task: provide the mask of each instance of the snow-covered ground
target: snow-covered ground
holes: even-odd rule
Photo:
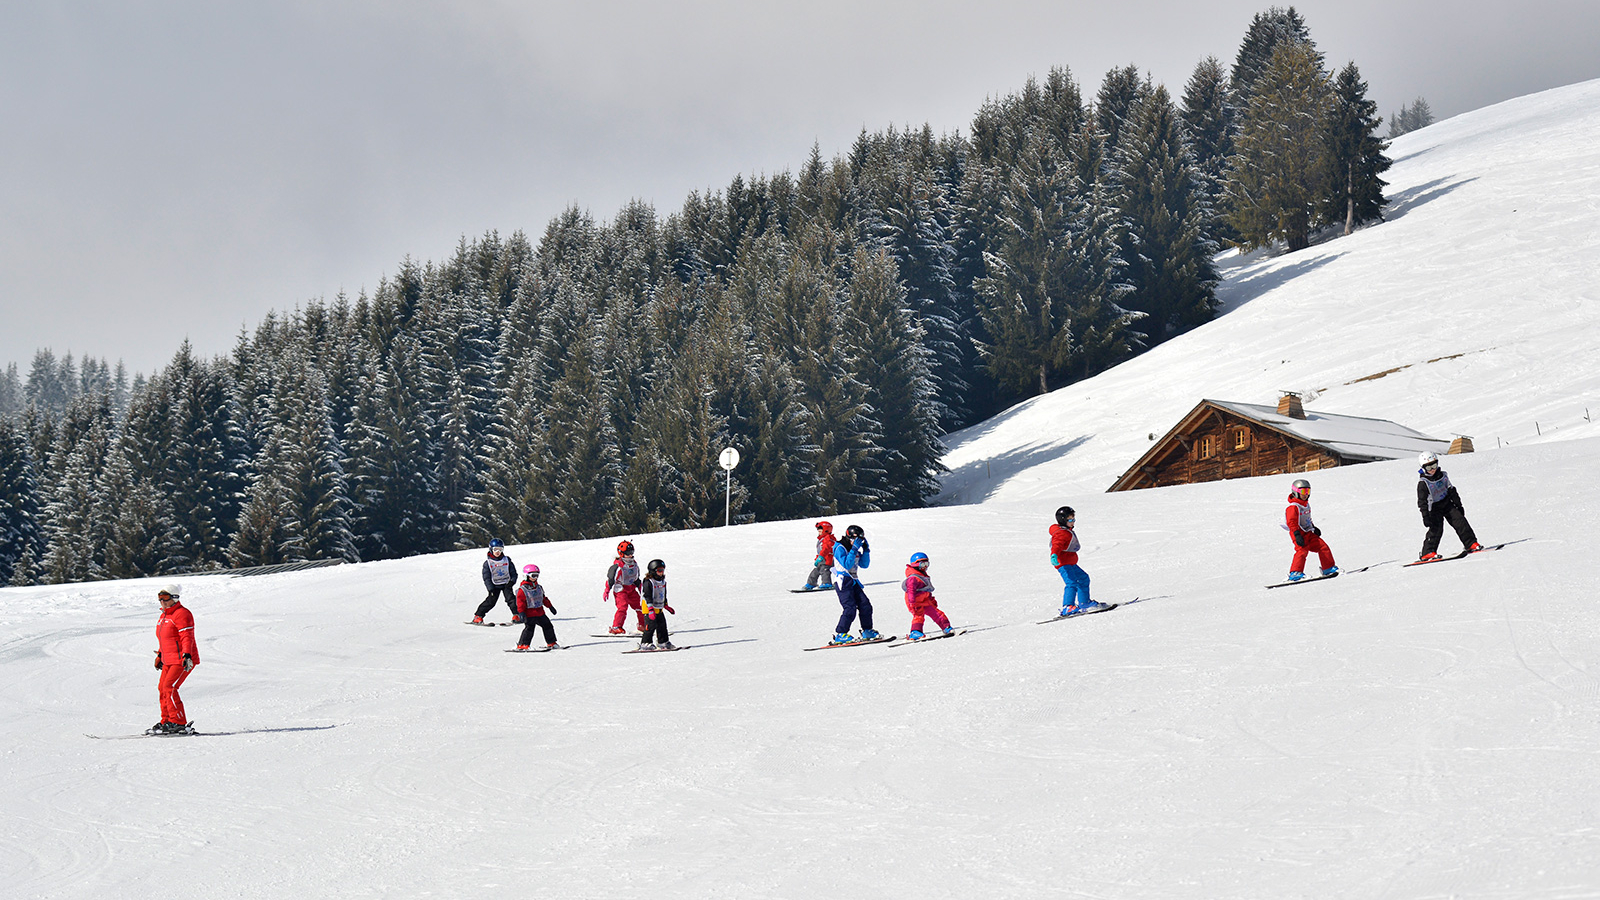
[[[1283,259],[1238,261],[1229,274],[1227,316],[1136,361],[954,437],[946,507],[840,518],[866,527],[876,558],[865,576],[881,630],[904,632],[908,619],[895,587],[910,551],[928,551],[943,607],[972,633],[932,644],[800,652],[825,640],[839,609],[829,594],[788,594],[809,568],[809,522],[636,537],[641,556],[667,559],[681,653],[623,656],[598,595],[613,540],[512,547],[513,559],[542,565],[565,652],[507,655],[516,631],[462,626],[481,596],[478,550],[261,578],[183,578],[204,658],[183,693],[200,729],[247,734],[99,742],[155,722],[153,581],[0,590],[0,897],[1100,897],[1104,898],[1597,897],[1600,889],[1600,578],[1582,562],[1600,536],[1599,438],[1582,407],[1600,404],[1594,279],[1600,256],[1600,86],[1594,81],[1463,115],[1397,142],[1393,221]],[[1282,477],[1105,495],[1108,483],[1200,397],[1270,403],[1277,389],[1326,389],[1311,409],[1393,418],[1428,432],[1473,434],[1482,452],[1446,461],[1483,540],[1516,542],[1493,554],[1406,570],[1422,539],[1409,461],[1316,472],[1312,506],[1342,566],[1375,568],[1328,582],[1266,591],[1287,569]],[[1064,501],[1076,506],[1098,600],[1140,600],[1109,614],[1045,625],[1061,589],[1045,558],[1049,512]]]

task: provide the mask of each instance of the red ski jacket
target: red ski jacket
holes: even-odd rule
[[[908,565],[905,570],[906,578],[901,582],[907,608],[915,612],[918,605],[936,606],[937,602],[932,592],[931,579],[920,570],[912,566]]]
[[[833,535],[830,531],[818,538],[816,545],[816,561],[813,565],[826,565],[830,567],[834,564],[833,551],[836,541]]]
[[[179,603],[175,603],[172,607],[163,610],[156,628],[160,651],[161,661],[164,666],[181,665],[183,654],[188,654],[195,663],[200,662],[194,635],[194,622],[191,612]]]
[[[1069,565],[1076,565],[1078,561],[1078,555],[1077,551],[1080,547],[1074,532],[1058,524],[1052,524],[1049,530],[1051,538],[1050,548],[1053,566],[1058,567]]]
[[[1296,546],[1302,546],[1304,542],[1303,534],[1314,531],[1315,527],[1309,507],[1309,502],[1301,499],[1296,494],[1291,494],[1288,498],[1285,514],[1285,524]]]

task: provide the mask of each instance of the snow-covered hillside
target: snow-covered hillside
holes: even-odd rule
[[[1391,148],[1388,221],[1294,254],[1226,258],[1220,293],[1227,315],[1100,376],[1028,401],[991,420],[950,436],[943,504],[1054,496],[1057,491],[1103,491],[1202,398],[1270,404],[1285,390],[1305,392],[1308,410],[1390,419],[1437,437],[1472,436],[1479,450],[1599,434],[1600,383],[1600,79],[1502,103],[1400,137]]]
[[[970,634],[931,644],[800,652],[825,640],[839,609],[829,594],[791,595],[809,569],[809,522],[636,536],[641,556],[668,560],[680,654],[622,655],[598,595],[614,540],[512,547],[513,559],[542,566],[565,652],[507,655],[516,631],[462,626],[481,596],[478,550],[259,578],[183,578],[204,659],[183,691],[190,714],[211,737],[101,741],[82,736],[132,734],[156,720],[153,581],[0,590],[0,864],[6,897],[695,897],[1507,898],[1600,896],[1600,578],[1582,562],[1600,537],[1599,444],[1581,409],[1597,400],[1593,277],[1600,262],[1600,152],[1582,141],[1600,130],[1600,82],[1494,106],[1406,137],[1394,147],[1393,221],[1290,257],[1236,264],[1227,286],[1229,315],[1136,361],[957,436],[946,507],[834,519],[866,527],[875,559],[865,578],[883,631],[904,632],[909,618],[894,586],[911,551],[929,552],[942,605]],[[1279,526],[1286,478],[1254,479],[1109,495],[1104,486],[1200,397],[1269,403],[1277,389],[1328,388],[1311,408],[1394,418],[1425,431],[1471,433],[1485,452],[1447,460],[1479,536],[1506,549],[1430,567],[1402,568],[1422,541],[1408,461],[1317,472],[1312,507],[1341,564],[1370,571],[1270,592],[1287,568],[1290,546]],[[1106,615],[1043,625],[1061,592],[1045,550],[1050,510],[1075,505],[1098,600],[1140,600]],[[1565,439],[1537,442],[1533,420]]]

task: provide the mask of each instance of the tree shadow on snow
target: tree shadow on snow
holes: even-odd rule
[[[1047,443],[1035,444],[995,456],[970,462],[957,467],[946,478],[951,480],[959,478],[967,482],[959,492],[940,505],[947,506],[977,504],[990,499],[1009,478],[1038,464],[1066,456],[1095,436],[1090,434],[1076,437],[1063,443]],[[1005,418],[1003,413],[992,422]]]
[[[1394,194],[1384,210],[1385,221],[1394,221],[1400,219],[1414,209],[1434,200],[1478,179],[1474,177],[1451,181],[1449,177],[1443,177]]]
[[[1230,275],[1223,289],[1218,291],[1219,316],[1233,311],[1261,296],[1299,277],[1326,265],[1343,255],[1342,253],[1329,253],[1274,267],[1265,267],[1252,273],[1242,274],[1236,277]]]

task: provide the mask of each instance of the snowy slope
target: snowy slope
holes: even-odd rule
[[[1413,198],[1393,222],[1306,252],[1321,264],[1259,260],[1234,270],[1228,316],[1095,381],[1039,399],[964,437],[952,490],[986,502],[841,519],[866,526],[876,558],[866,577],[882,630],[904,632],[908,619],[894,586],[910,551],[928,551],[943,607],[973,633],[931,645],[800,652],[824,640],[838,612],[831,596],[787,594],[809,568],[809,522],[636,537],[641,555],[668,560],[680,654],[630,655],[597,634],[610,619],[598,596],[613,540],[512,547],[514,560],[541,564],[566,652],[506,655],[516,631],[462,626],[481,596],[478,550],[259,578],[183,578],[204,658],[183,693],[201,730],[255,732],[213,737],[96,741],[82,734],[133,734],[155,720],[154,581],[0,589],[0,897],[949,897],[1600,897],[1600,579],[1582,563],[1600,535],[1599,439],[1533,442],[1531,419],[1593,398],[1592,292],[1580,274],[1594,269],[1595,165],[1561,134],[1595,129],[1600,87],[1593,83],[1524,99],[1435,126],[1398,145],[1393,193]],[[1255,479],[1119,494],[1100,492],[1143,445],[1202,396],[1258,402],[1277,387],[1326,387],[1312,408],[1393,417],[1421,429],[1511,436],[1511,446],[1447,462],[1483,539],[1518,542],[1498,552],[1424,568],[1402,568],[1422,539],[1407,461],[1317,472],[1312,506],[1342,565],[1374,569],[1322,583],[1265,591],[1287,568],[1282,479]],[[1106,615],[1042,626],[1061,590],[1044,557],[1048,512],[1065,499],[1076,506],[1098,599],[1143,599]],[[1497,174],[1491,162],[1515,144],[1571,181],[1561,193]],[[1523,312],[1501,311],[1443,268],[1457,251]],[[1509,207],[1473,218],[1434,211],[1475,190]],[[1485,351],[1345,387],[1352,377],[1462,349]],[[1089,438],[1061,451],[1031,436],[1068,426]],[[1429,268],[1376,285],[1384,258]],[[1581,412],[1555,434],[1582,438]],[[1390,301],[1397,284],[1427,302]],[[996,477],[977,479],[987,453]]]
[[[1390,419],[1437,437],[1470,434],[1479,449],[1565,438],[1600,436],[1600,402],[1600,79],[1503,103],[1400,137],[1391,148],[1388,221],[1294,254],[1227,258],[1219,294],[1228,314],[1102,375],[1030,400],[991,420],[950,436],[942,503],[1041,497],[1059,490],[1103,491],[1202,398],[1273,405],[1282,389],[1308,393],[1307,410]]]

